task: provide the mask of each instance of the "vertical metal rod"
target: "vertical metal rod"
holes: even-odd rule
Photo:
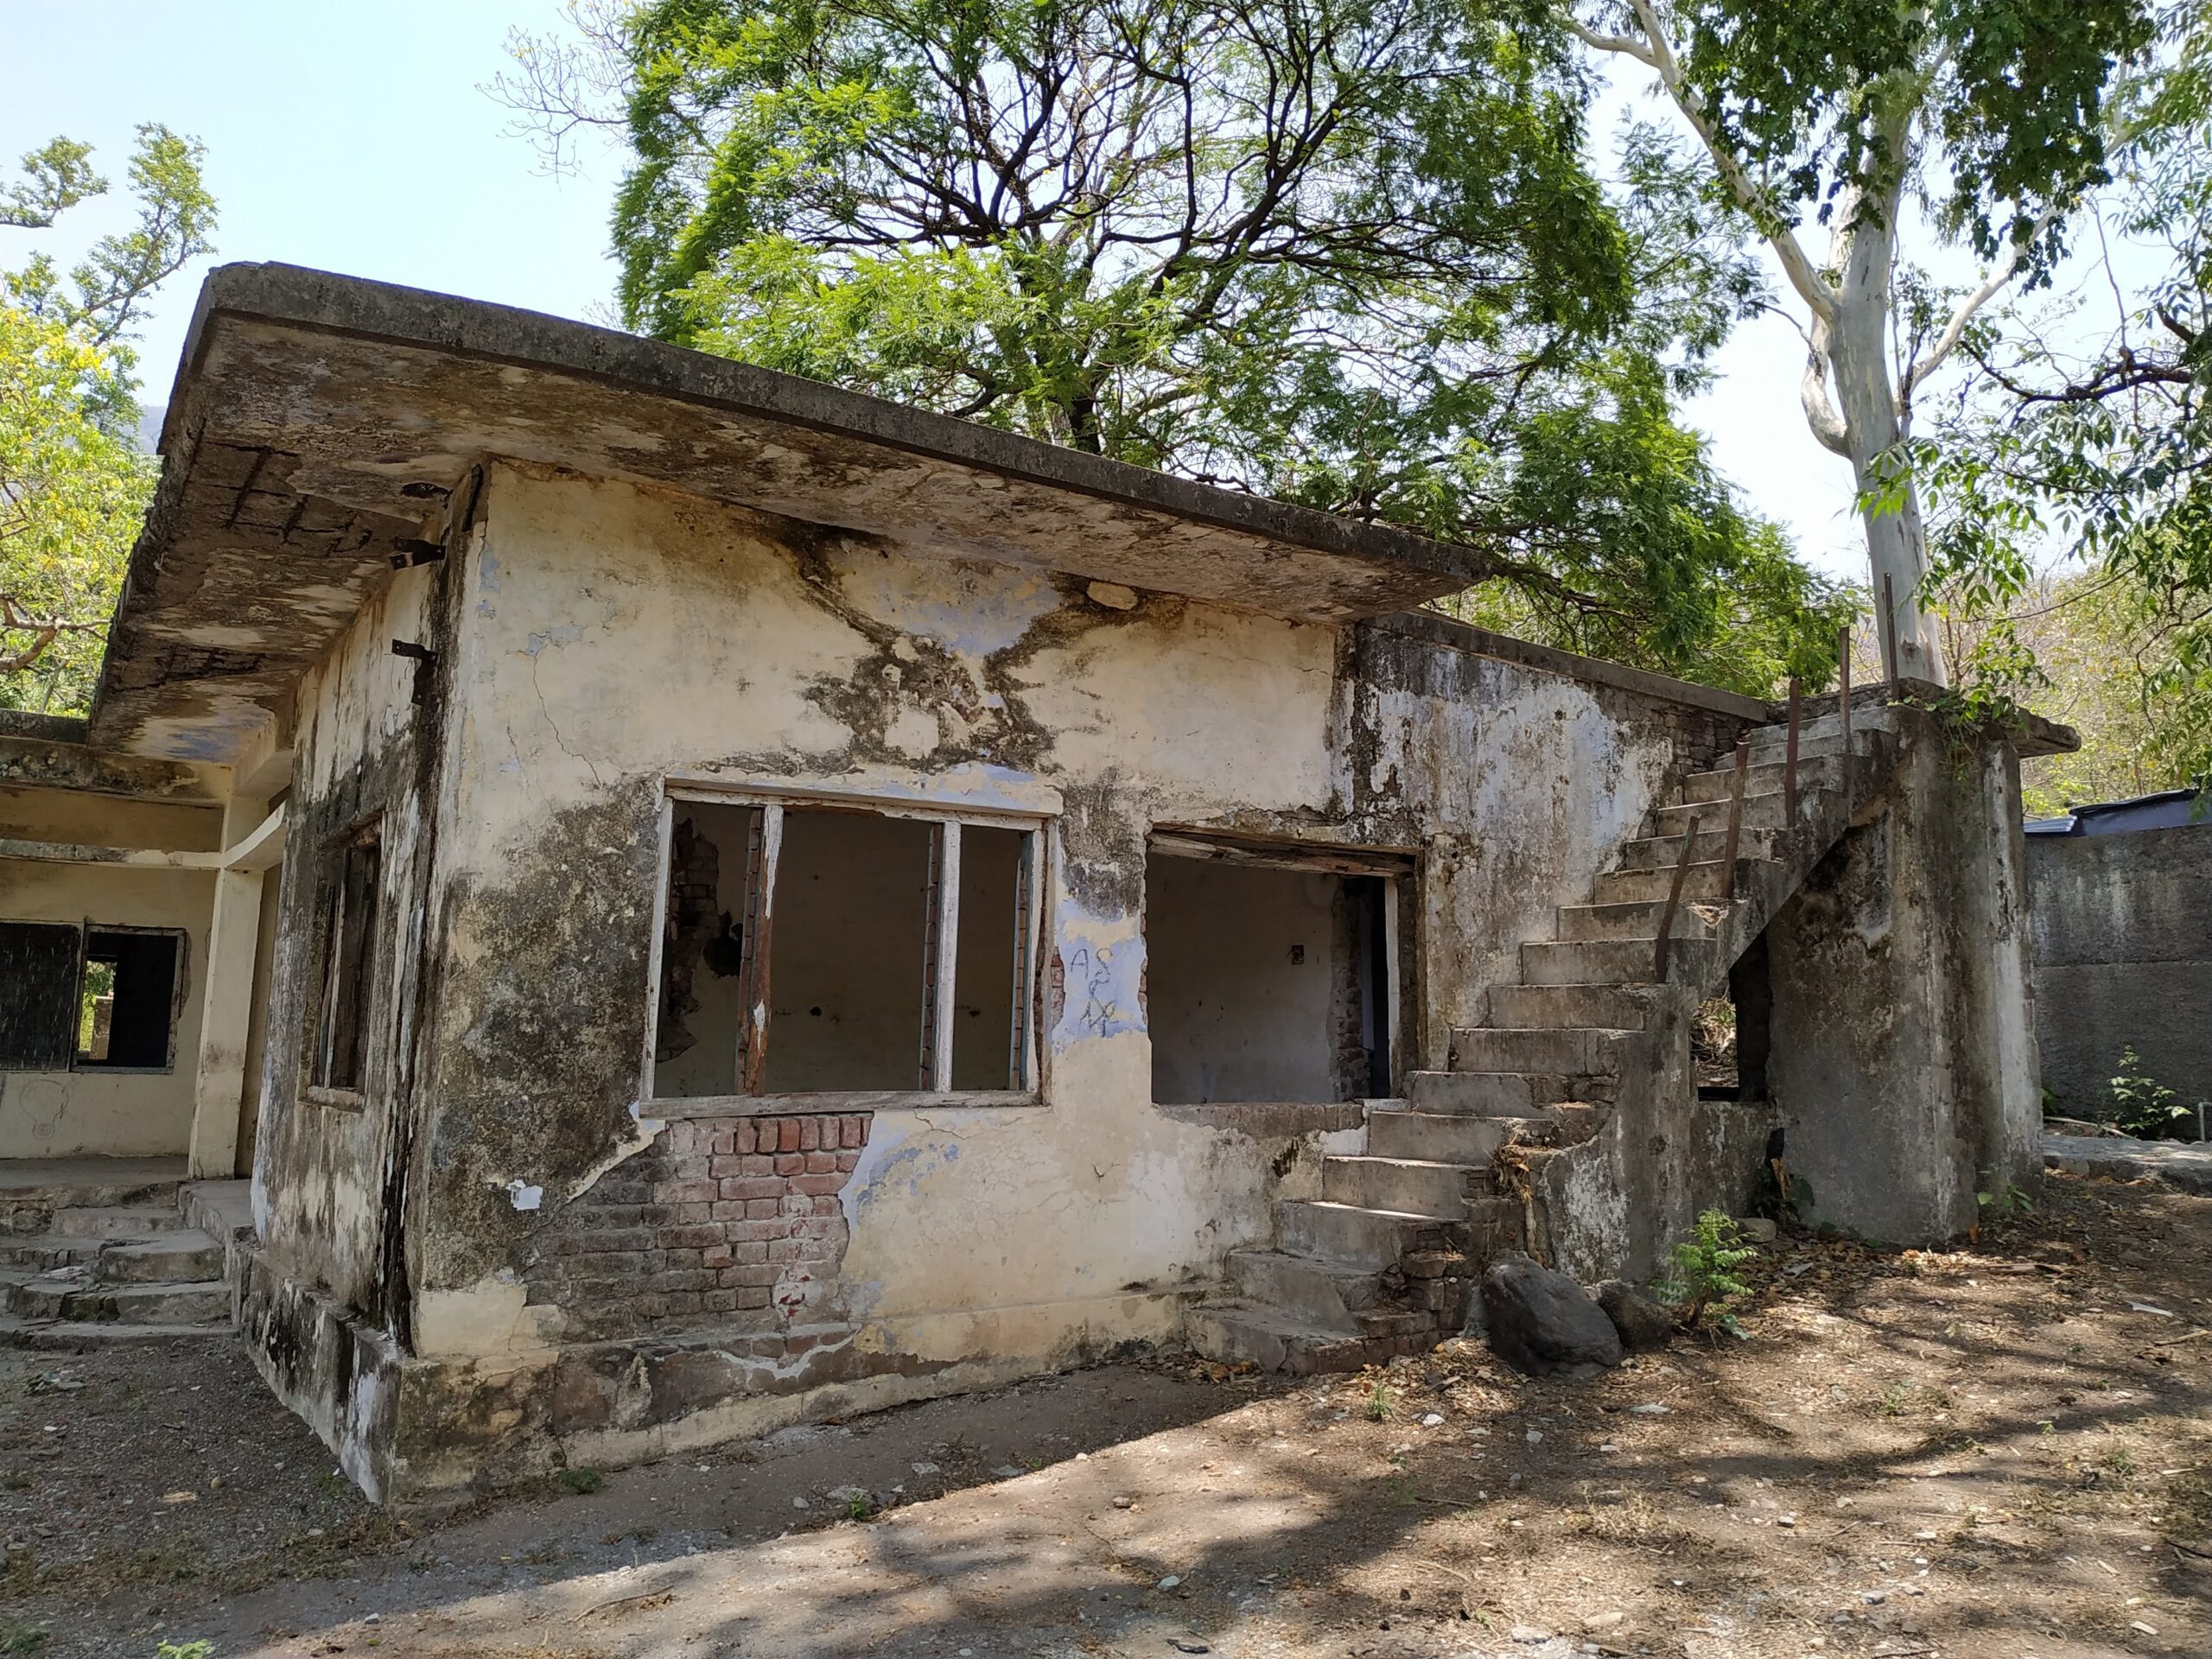
[[[1796,820],[1797,798],[1796,779],[1801,711],[1801,687],[1798,678],[1793,676],[1789,682],[1789,709],[1784,766],[1783,789],[1785,805],[1785,829],[1794,829]]]
[[[1885,671],[1893,695],[1900,675],[1896,625],[1896,611],[1892,575],[1885,572],[1882,582],[1883,613],[1882,617],[1882,641],[1885,655]]]
[[[1666,981],[1671,928],[1680,901],[1699,826],[1700,816],[1693,812],[1690,817],[1673,876],[1669,896],[1663,907],[1655,945],[1653,981],[1662,984]]]
[[[1730,806],[1723,858],[1723,899],[1732,904],[1735,895],[1735,878],[1743,802],[1745,792],[1750,742],[1749,737],[1741,737],[1736,745]]]
[[[1852,630],[1847,623],[1840,629],[1840,688],[1839,703],[1842,752],[1847,758],[1851,747],[1851,663]]]

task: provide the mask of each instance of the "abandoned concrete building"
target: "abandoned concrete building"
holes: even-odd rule
[[[1989,1183],[2032,1179],[2038,1121],[2013,742],[1961,743],[1877,688],[1813,705],[1794,745],[1777,708],[1480,632],[1421,608],[1467,584],[1471,555],[1404,533],[1218,491],[602,329],[284,266],[228,266],[207,279],[166,416],[163,482],[135,555],[89,721],[17,721],[0,740],[0,1141],[15,1227],[53,1247],[12,1258],[12,1318],[117,1317],[108,1249],[153,1194],[220,1235],[207,1268],[265,1376],[373,1497],[431,1504],[566,1462],[606,1465],[1161,1344],[1288,1369],[1351,1366],[1454,1332],[1484,1258],[1523,1244],[1581,1275],[1648,1274],[1702,1205],[1745,1209],[1777,1127],[1822,1218],[1903,1241],[1961,1231]],[[1734,1001],[1736,1078],[1700,1084],[1690,1037],[1700,1001]]]

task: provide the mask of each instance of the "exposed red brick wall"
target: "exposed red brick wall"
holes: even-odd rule
[[[672,1122],[646,1150],[615,1166],[551,1217],[522,1268],[531,1303],[557,1305],[568,1313],[570,1337],[597,1338],[698,1328],[768,1329],[842,1318],[838,1275],[849,1235],[838,1195],[856,1166],[872,1122],[867,1113],[748,1118],[702,1118]]]

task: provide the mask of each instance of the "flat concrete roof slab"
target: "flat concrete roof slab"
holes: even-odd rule
[[[872,538],[912,555],[988,559],[1306,620],[1333,621],[1396,611],[1466,586],[1479,575],[1480,556],[1414,535],[1202,485],[745,365],[539,314],[283,265],[219,268],[204,284],[162,435],[164,483],[132,564],[93,721],[95,741],[184,759],[219,760],[240,751],[388,573],[397,544],[419,536],[473,464],[499,457],[658,486]]]

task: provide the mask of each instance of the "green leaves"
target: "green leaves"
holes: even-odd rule
[[[43,253],[16,272],[0,273],[0,706],[68,713],[86,709],[98,677],[106,628],[158,467],[136,448],[135,357],[124,342],[145,297],[174,270],[207,251],[215,207],[200,179],[201,147],[157,125],[143,125],[128,172],[140,214],[132,231],[100,238],[66,279]],[[0,192],[0,222],[44,229],[67,207],[108,188],[91,168],[89,146],[60,138],[24,159],[25,181]]]
[[[613,219],[626,320],[660,337],[1187,476],[1413,527],[1482,550],[1495,577],[1483,593],[1545,637],[1763,691],[1788,663],[1815,667],[1835,599],[1795,567],[1776,533],[1745,518],[1668,408],[1762,288],[1734,231],[1684,208],[1689,164],[1652,132],[1632,132],[1621,200],[1611,202],[1585,159],[1585,93],[1547,4],[1523,0],[646,0],[612,18],[596,69],[528,41],[518,52],[528,86],[504,87],[557,137],[585,81],[617,86],[633,158]]]
[[[2142,0],[1834,0],[1813,7],[1772,0],[1680,0],[1664,8],[1681,43],[1685,77],[1723,144],[1742,159],[1762,194],[1763,231],[1841,213],[1885,215],[1908,180],[1922,191],[1939,223],[1989,259],[2009,243],[2029,244],[2031,269],[2057,254],[2064,220],[2051,213],[2107,177],[2107,92],[2116,71],[2149,48],[2154,31]]]

